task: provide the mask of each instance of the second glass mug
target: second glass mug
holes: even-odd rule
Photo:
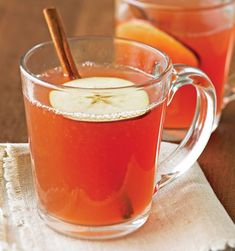
[[[219,0],[194,0],[190,1],[186,0],[117,0],[116,9],[116,36],[123,37],[139,41],[160,49],[166,52],[171,58],[174,63],[181,63],[200,68],[203,71],[209,76],[213,83],[216,90],[217,98],[217,112],[214,126],[214,130],[218,125],[223,107],[231,98],[233,92],[228,90],[226,92],[229,96],[224,97],[224,86],[227,80],[234,42],[234,30],[235,0],[229,0],[225,1]],[[167,109],[164,127],[165,139],[174,140],[180,139],[184,132],[191,123],[194,112],[196,100],[195,90],[192,87],[188,86],[183,88],[177,93],[173,102]],[[225,87],[231,89],[228,85]]]
[[[210,136],[215,116],[216,102],[214,87],[208,77],[198,69],[181,65],[172,65],[170,58],[163,52],[141,43],[123,39],[99,37],[85,37],[68,40],[82,79],[71,81],[62,72],[52,43],[48,42],[36,46],[23,56],[20,65],[26,113],[35,188],[38,200],[39,215],[47,225],[59,232],[72,236],[89,239],[104,239],[122,236],[136,230],[146,222],[150,213],[153,198],[157,190],[179,176],[191,167],[203,150]],[[193,122],[187,136],[173,153],[161,163],[157,163],[159,152],[166,106],[170,103],[175,93],[184,85],[191,85],[197,91],[197,105]]]

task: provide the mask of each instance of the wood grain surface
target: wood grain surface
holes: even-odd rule
[[[48,32],[42,13],[42,9],[46,7],[55,6],[59,9],[63,18],[67,33],[67,35],[72,36],[88,34],[93,34],[112,35],[114,23],[113,13],[114,9],[114,2],[111,0],[68,0],[64,1],[54,0],[25,0],[23,1],[11,0],[0,1],[0,142],[27,142],[27,134],[21,88],[19,69],[19,62],[21,55],[34,45],[43,41],[50,39]],[[233,220],[235,221],[235,102],[228,105],[224,110],[219,128],[214,132],[207,146],[199,160],[201,166],[207,178],[218,197]]]

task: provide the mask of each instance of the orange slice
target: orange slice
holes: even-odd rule
[[[134,20],[119,24],[116,29],[116,36],[131,39],[147,44],[151,46],[159,49],[167,53],[174,63],[181,63],[196,67],[199,64],[198,59],[192,51],[177,40],[168,34],[157,28],[147,21],[139,20],[134,19]]]

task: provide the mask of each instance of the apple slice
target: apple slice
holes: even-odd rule
[[[65,116],[75,120],[96,121],[108,121],[119,120],[139,116],[147,112],[149,103],[149,99],[148,95],[144,90],[138,89],[134,83],[120,78],[108,77],[89,77],[71,81],[64,84],[64,86],[71,87],[77,87],[75,88],[70,88],[63,90],[52,90],[49,95],[50,104]],[[110,87],[113,89],[104,89]]]
[[[149,22],[143,20],[133,19],[129,21],[119,24],[116,29],[116,36],[131,39],[147,44],[151,46],[159,49],[167,53],[174,63],[181,63],[190,65],[195,67],[199,65],[199,61],[196,55],[191,50],[176,39],[163,31],[154,26]]]

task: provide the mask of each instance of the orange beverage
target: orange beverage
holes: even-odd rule
[[[109,118],[104,121],[93,119],[88,120],[78,116],[71,117],[59,110],[50,108],[46,105],[50,103],[50,91],[45,93],[45,89],[39,89],[35,94],[36,99],[42,102],[35,102],[25,95],[25,102],[30,146],[33,158],[36,188],[40,203],[41,210],[52,216],[70,223],[86,225],[105,225],[123,222],[137,216],[150,206],[152,198],[154,185],[155,159],[160,143],[162,113],[165,106],[165,100],[146,112],[137,116],[132,116],[125,119]],[[132,70],[120,70],[93,66],[91,71],[87,68],[82,69],[83,78],[92,76],[99,77],[110,76],[125,79],[135,83],[147,78],[143,73]],[[44,73],[38,77],[49,83],[62,84],[69,81],[57,68]]]
[[[133,39],[140,41],[165,51],[171,58],[174,63],[180,63],[198,67],[206,73],[211,79],[215,87],[217,96],[217,119],[214,126],[217,126],[223,103],[224,86],[227,80],[234,39],[234,22],[233,18],[234,12],[234,1],[228,1],[226,2],[210,0],[204,1],[196,0],[192,1],[184,0],[177,1],[169,0],[160,1],[152,0],[122,0],[117,1],[116,18],[117,22],[116,33],[117,36]],[[167,108],[164,128],[169,129],[183,129],[188,127],[192,120],[194,114],[196,102],[196,94],[192,87],[185,86],[176,94],[173,101]]]

